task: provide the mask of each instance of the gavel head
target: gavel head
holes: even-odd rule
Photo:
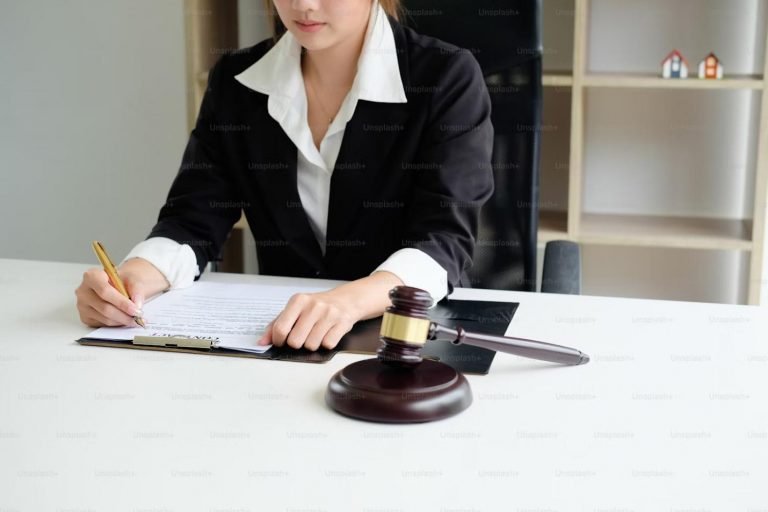
[[[417,288],[405,286],[397,286],[388,293],[393,305],[385,310],[382,319],[380,334],[381,345],[377,352],[377,356],[380,361],[388,366],[405,368],[414,367],[422,362],[421,350],[427,341],[431,326],[427,313],[428,308],[432,306],[433,300],[429,293]]]

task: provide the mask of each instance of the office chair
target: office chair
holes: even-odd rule
[[[542,105],[542,82],[541,0],[404,0],[400,22],[420,33],[432,36],[471,51],[483,70],[492,103],[492,121],[494,128],[493,166],[495,183],[494,194],[483,207],[473,265],[465,274],[471,287],[529,291],[535,291],[538,217],[540,132]],[[565,241],[555,241],[546,244],[541,292],[579,294],[581,289],[580,250],[576,243]]]

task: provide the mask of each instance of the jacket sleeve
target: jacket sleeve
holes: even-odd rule
[[[233,178],[227,157],[224,153],[223,138],[227,136],[225,120],[220,118],[221,110],[218,103],[224,98],[222,68],[226,59],[225,55],[214,66],[209,74],[208,84],[194,128],[191,133],[183,155],[180,168],[172,184],[165,203],[160,210],[157,222],[147,238],[164,237],[190,246],[195,255],[198,271],[195,281],[199,278],[208,262],[218,257],[220,251],[233,226],[241,216],[242,202]]]
[[[494,130],[491,121],[491,101],[483,75],[477,60],[465,50],[456,52],[447,65],[432,96],[430,115],[415,161],[419,168],[413,180],[414,185],[407,215],[404,243],[428,254],[447,271],[449,295],[458,283],[464,270],[471,266],[479,224],[480,209],[494,191],[493,173],[491,164]]]

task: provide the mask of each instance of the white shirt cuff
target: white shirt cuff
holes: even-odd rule
[[[395,252],[371,273],[382,270],[391,272],[403,281],[404,285],[422,289],[430,293],[434,301],[433,306],[447,295],[448,291],[447,280],[447,271],[429,255],[423,251],[413,248],[404,248]]]
[[[195,254],[191,247],[187,244],[181,244],[169,238],[161,237],[154,237],[143,241],[136,245],[123,260],[121,264],[127,260],[136,257],[144,259],[151,263],[163,274],[170,284],[170,289],[186,288],[192,284],[199,271]]]

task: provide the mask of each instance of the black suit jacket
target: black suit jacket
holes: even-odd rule
[[[224,55],[212,69],[195,128],[190,135],[181,166],[149,237],[164,236],[193,247],[201,273],[209,260],[216,258],[242,208],[255,238],[260,274],[352,280],[364,277],[399,248],[412,247],[426,252],[447,270],[449,294],[455,286],[468,286],[464,271],[471,265],[481,206],[493,192],[491,158],[493,139],[490,97],[478,62],[468,51],[436,39],[419,34],[388,16],[393,31],[407,103],[380,103],[360,100],[346,128],[331,180],[325,256],[319,246],[300,201],[297,188],[297,148],[267,111],[268,96],[247,88],[233,78],[260,58],[274,45],[270,38],[252,47]]]

